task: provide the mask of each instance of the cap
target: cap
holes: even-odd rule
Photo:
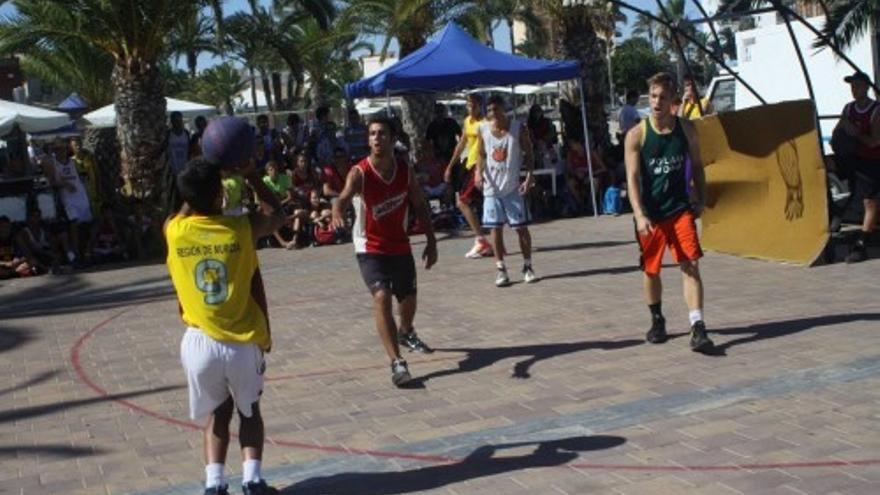
[[[845,83],[852,83],[856,81],[863,81],[866,83],[870,84],[870,80],[866,73],[859,71],[857,71],[851,75],[844,78]]]

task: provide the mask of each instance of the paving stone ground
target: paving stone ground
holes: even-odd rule
[[[408,357],[419,388],[401,391],[391,387],[387,363],[373,326],[370,299],[360,279],[350,245],[297,251],[260,250],[274,337],[262,406],[268,435],[264,472],[286,494],[595,494],[876,494],[880,485],[880,260],[806,268],[708,253],[703,262],[707,323],[723,355],[706,357],[688,351],[687,320],[677,267],[666,267],[664,307],[670,331],[678,336],[660,347],[643,343],[648,323],[630,217],[560,220],[533,227],[535,268],[542,280],[534,285],[495,289],[492,261],[462,258],[471,241],[453,237],[440,241],[440,263],[430,271],[419,270],[418,331],[438,352]],[[200,427],[188,420],[185,381],[179,362],[179,341],[183,330],[164,265],[149,265],[1,283],[0,294],[0,494],[199,494],[203,470]],[[229,456],[230,476],[240,474],[240,457],[234,449]],[[518,281],[519,256],[512,254],[510,264]]]

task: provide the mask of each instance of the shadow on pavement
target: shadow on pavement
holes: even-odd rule
[[[138,391],[107,395],[108,396],[97,396],[88,398],[20,408],[10,410],[0,411],[0,423],[16,421],[51,414],[97,403],[121,399],[126,399],[165,392],[180,389],[184,387],[183,385],[173,385]]]
[[[142,279],[134,282],[109,286],[93,287],[92,283],[78,274],[59,276],[45,276],[45,281],[57,281],[25,288],[10,296],[4,296],[4,303],[0,308],[0,319],[6,319],[54,315],[107,309],[170,297],[175,293],[166,275]]]
[[[91,447],[75,447],[67,445],[59,445],[51,444],[49,445],[19,446],[6,446],[0,447],[0,459],[10,459],[25,455],[36,455],[54,458],[71,458],[102,454],[108,451]]]
[[[4,325],[0,325],[0,352],[4,352],[9,351],[21,346],[34,339],[33,330],[19,327],[12,327]]]
[[[374,495],[409,493],[440,488],[449,485],[475,479],[527,469],[560,466],[579,458],[578,452],[582,452],[614,448],[626,442],[621,436],[600,436],[576,437],[544,442],[528,442],[481,446],[457,463],[436,465],[397,472],[354,472],[310,478],[284,489],[280,492],[287,495],[359,495],[367,493]],[[534,450],[528,454],[499,457],[493,456],[505,449],[528,447],[534,445]]]
[[[59,370],[51,370],[40,373],[24,382],[0,390],[0,396],[36,385],[52,378],[59,374]],[[0,330],[0,334],[1,336],[4,330]]]
[[[710,334],[716,334],[730,336],[749,334],[720,344],[716,344],[713,355],[720,356],[726,355],[726,351],[730,348],[767,339],[782,337],[820,327],[848,323],[858,321],[880,321],[880,313],[852,313],[795,319],[761,323],[740,327],[710,330]]]
[[[586,249],[612,247],[635,244],[634,240],[629,241],[609,241],[587,242],[562,245],[536,247],[535,252],[543,252]]]
[[[413,380],[420,384],[432,379],[463,373],[468,373],[485,368],[505,359],[517,357],[526,357],[522,361],[515,363],[512,378],[526,379],[531,377],[529,371],[532,365],[543,360],[587,350],[614,350],[643,344],[642,340],[631,339],[616,341],[591,341],[566,343],[543,344],[494,348],[454,348],[434,349],[439,352],[464,352],[468,355],[459,362],[456,369],[443,370],[431,373]]]

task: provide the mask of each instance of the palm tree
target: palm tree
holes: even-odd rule
[[[256,74],[257,68],[260,63],[260,55],[268,49],[262,42],[258,34],[251,17],[244,13],[240,12],[227,17],[223,22],[225,34],[224,39],[224,44],[228,53],[243,64],[248,72],[252,103],[254,111],[258,109],[256,89]]]
[[[548,43],[548,33],[541,18],[534,11],[531,0],[482,0],[477,3],[480,13],[486,20],[487,29],[486,34],[491,38],[492,32],[499,22],[507,23],[511,50],[512,54],[516,52],[517,47],[514,41],[514,22],[521,22],[526,28],[529,34],[529,40],[538,47],[546,47]]]
[[[187,91],[179,95],[184,98],[190,98],[201,102],[213,104],[219,108],[227,115],[233,115],[232,102],[235,96],[247,87],[247,81],[243,80],[237,68],[229,61],[204,70]]]
[[[199,9],[197,5],[193,4],[190,12],[179,18],[174,30],[169,33],[168,50],[177,61],[181,56],[185,57],[187,68],[191,79],[196,77],[198,57],[202,52],[219,53],[213,22]]]
[[[425,44],[429,36],[450,21],[455,21],[474,34],[481,38],[485,35],[484,24],[476,13],[472,2],[460,0],[351,0],[344,12],[344,16],[349,18],[366,33],[381,36],[385,39],[380,53],[384,58],[392,40],[397,40],[400,48],[399,58],[405,57]],[[412,144],[411,153],[418,153],[424,145],[424,135],[432,114],[434,99],[428,94],[402,97],[403,124],[404,130],[409,136]]]
[[[580,77],[583,83],[587,110],[587,116],[591,140],[607,146],[610,142],[607,121],[607,115],[604,108],[607,97],[607,89],[604,71],[595,69],[605,65],[605,51],[597,32],[594,21],[601,14],[595,7],[604,7],[604,2],[599,2],[596,6],[586,5],[582,2],[564,2],[557,0],[535,0],[536,6],[550,17],[554,31],[551,38],[554,42],[554,55],[558,58],[581,61],[581,70]],[[582,132],[579,125],[567,131],[576,135]]]
[[[656,49],[655,36],[655,28],[653,19],[642,14],[638,14],[632,28],[632,33],[638,36],[642,36],[644,35],[651,45],[652,49]]]
[[[128,193],[158,204],[160,179],[167,165],[165,141],[166,135],[164,85],[159,66],[167,52],[168,33],[176,27],[180,18],[191,12],[193,4],[203,7],[211,7],[216,17],[220,19],[222,0],[160,1],[116,0],[13,0],[17,12],[0,24],[0,53],[26,52],[28,47],[36,45],[50,46],[70,40],[78,40],[112,57],[114,61],[110,84],[114,92],[114,101],[118,117],[116,134],[119,141],[122,175]]]
[[[685,32],[692,36],[694,35],[695,29],[693,25],[687,22],[688,18],[685,10],[686,4],[686,0],[668,0],[665,5],[666,15],[660,14],[659,17],[663,18],[672,26],[662,25],[657,29],[657,35],[664,50],[676,54],[676,65],[679,81],[684,77],[685,67],[685,61],[679,52],[678,45],[686,53],[688,43],[687,39],[677,33],[678,31]]]
[[[357,42],[358,31],[349,23],[341,19],[328,29],[322,29],[314,20],[301,24],[301,35],[297,40],[301,56],[301,63],[304,70],[309,76],[311,99],[313,106],[327,105],[330,96],[341,97],[344,84],[360,77],[360,64],[350,56],[352,52],[358,50],[373,51],[373,45],[366,42]]]
[[[614,44],[614,37],[621,35],[617,30],[617,23],[627,23],[627,17],[616,4],[605,3],[595,8],[596,13],[593,18],[593,25],[597,35],[604,40],[607,63],[607,78],[609,86],[609,97],[610,103],[614,103],[615,92],[612,74],[612,52]]]
[[[106,83],[110,78],[114,64],[112,57],[79,40],[67,40],[52,47],[37,45],[30,46],[25,52],[21,52],[21,63],[24,73],[37,78],[67,92],[75,92],[87,102],[90,108],[100,107],[113,102],[113,89]]]

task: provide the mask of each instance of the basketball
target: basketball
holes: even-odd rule
[[[201,144],[204,157],[210,161],[216,163],[222,168],[234,168],[244,165],[252,156],[255,142],[253,129],[247,121],[234,117],[228,116],[211,121],[203,133]]]

